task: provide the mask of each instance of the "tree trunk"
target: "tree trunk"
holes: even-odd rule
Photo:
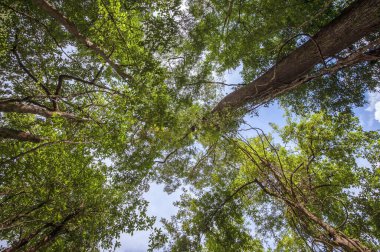
[[[263,183],[256,179],[254,181],[264,192],[264,193],[281,201],[286,205],[291,208],[296,212],[296,218],[299,219],[303,217],[307,219],[324,230],[325,230],[329,238],[324,242],[328,242],[327,241],[335,246],[343,249],[347,251],[358,252],[372,252],[372,250],[368,248],[364,245],[358,240],[349,237],[324,221],[315,215],[306,208],[303,203],[299,203],[296,196],[290,198],[290,199],[283,196],[279,193],[271,190],[266,187]],[[291,190],[286,188],[281,189],[284,194],[290,196],[292,195]],[[313,239],[317,237],[312,236]],[[276,178],[273,180],[278,181]],[[270,181],[272,179],[267,179]]]
[[[373,251],[366,247],[359,241],[351,238],[338,231],[333,227],[328,224],[319,218],[309,211],[306,207],[301,204],[297,204],[293,206],[293,207],[310,220],[325,230],[331,238],[333,243],[337,246],[341,247],[347,251],[362,252],[370,252]]]
[[[25,246],[34,238],[39,234],[45,230],[49,228],[53,229],[45,235],[38,241],[36,245],[28,249],[28,251],[32,252],[37,251],[42,247],[47,244],[55,240],[67,224],[70,221],[80,214],[83,210],[84,209],[80,208],[66,216],[62,221],[56,224],[52,223],[47,223],[44,225],[39,229],[26,237],[21,239],[11,247],[8,248],[3,251],[6,252],[13,252],[18,250],[24,247]]]
[[[35,237],[45,228],[46,228],[46,225],[44,225],[44,226],[38,229],[32,233],[28,235],[28,236],[21,239],[15,243],[10,247],[3,250],[3,252],[14,252],[20,249],[26,245]]]
[[[38,251],[43,247],[52,242],[59,236],[64,229],[68,222],[70,221],[80,214],[83,210],[84,209],[77,209],[76,211],[66,216],[64,220],[63,220],[59,223],[55,225],[54,224],[54,229],[52,230],[45,236],[33,247],[27,250],[30,252],[33,252]]]
[[[44,139],[40,137],[27,132],[12,129],[8,128],[0,127],[0,138],[16,139],[20,141],[22,141],[33,142],[38,143],[44,140]]]
[[[119,65],[110,59],[106,52],[88,38],[82,34],[73,22],[71,21],[61,13],[53,6],[45,0],[32,0],[33,3],[38,6],[43,10],[49,15],[55,19],[62,25],[66,28],[69,33],[73,36],[81,43],[91,50],[96,54],[103,58],[120,76],[125,79],[132,79],[132,77],[123,71]]]
[[[21,102],[14,102],[10,103],[0,103],[0,112],[6,112],[27,113],[39,115],[40,115],[44,117],[52,117],[55,115],[63,117],[67,119],[70,119],[78,121],[86,121],[86,119],[80,118],[75,115],[66,112],[56,111],[50,111],[42,107],[35,105],[25,103]]]
[[[241,88],[229,94],[221,100],[213,110],[215,112],[219,112],[227,108],[236,109],[242,107],[248,103],[257,104],[261,102],[260,97],[268,94],[274,97],[280,93],[274,92],[304,77],[319,63],[323,63],[322,55],[324,59],[335,55],[359,40],[371,34],[380,30],[380,0],[358,0],[346,9],[335,19],[324,27],[310,40],[292,52],[260,77]]]

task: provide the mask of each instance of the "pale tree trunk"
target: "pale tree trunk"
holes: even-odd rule
[[[245,106],[249,103],[256,105],[262,102],[262,97],[265,96],[275,97],[281,93],[277,91],[305,77],[318,64],[323,62],[323,58],[331,57],[340,52],[359,40],[375,32],[380,31],[380,0],[357,0],[346,9],[335,19],[324,27],[307,42],[292,52],[265,73],[245,86],[229,94],[222,99],[213,110],[215,112],[220,112],[226,108],[235,109]],[[373,49],[377,51],[378,47]],[[304,82],[308,81],[307,77]],[[366,61],[366,58],[361,59]]]

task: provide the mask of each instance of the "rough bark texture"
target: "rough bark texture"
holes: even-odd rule
[[[79,121],[85,121],[85,119],[81,118],[79,118],[76,116],[72,114],[66,112],[54,111],[50,111],[42,107],[35,105],[25,103],[21,102],[15,102],[11,103],[0,103],[0,112],[9,112],[26,113],[40,115],[44,117],[51,117],[55,115],[57,115],[65,118],[74,120]]]
[[[276,188],[278,188],[277,191],[272,190],[266,186],[265,187],[264,183],[256,179],[253,181],[268,195],[274,197],[278,199],[293,210],[294,214],[296,212],[297,218],[306,219],[313,223],[320,228],[325,231],[329,238],[320,239],[321,242],[327,242],[327,241],[337,247],[344,249],[345,251],[362,252],[374,252],[368,248],[362,243],[358,240],[349,237],[332,226],[330,225],[310,211],[305,206],[303,202],[299,202],[298,197],[292,194],[292,190],[284,186],[281,186],[282,184],[279,177],[275,178],[276,174],[272,173],[273,177],[266,180],[265,183],[268,184],[277,184]],[[280,191],[281,193],[277,192]]]
[[[308,210],[304,205],[300,204],[297,204],[293,206],[298,212],[319,226],[327,232],[331,238],[331,242],[335,245],[346,250],[346,251],[365,252],[372,252],[372,250],[366,247],[359,241],[355,239],[353,239],[340,232],[336,229],[328,224]]]
[[[315,65],[322,62],[321,53],[324,58],[333,56],[362,38],[380,30],[380,0],[358,0],[342,12],[343,13],[323,28],[310,40],[292,52],[275,66],[270,69],[264,74],[255,80],[243,87],[229,94],[217,104],[213,111],[218,113],[226,108],[238,108],[250,103],[256,104],[260,102],[259,97],[266,93],[270,92],[277,94],[271,90],[280,89],[303,77],[314,68]],[[319,46],[319,50],[316,44]]]
[[[110,59],[109,55],[105,51],[92,41],[81,33],[74,23],[57,10],[53,5],[44,0],[32,0],[32,2],[38,6],[43,10],[49,15],[55,19],[68,30],[69,33],[73,36],[81,43],[91,50],[96,54],[102,57],[121,77],[125,79],[132,79],[132,77],[123,71],[119,65]]]
[[[23,141],[39,143],[40,142],[44,140],[40,137],[27,132],[22,131],[8,128],[2,127],[0,127],[0,138],[17,139],[15,140]]]
[[[265,194],[280,201],[286,206],[290,213],[287,218],[296,218],[292,226],[296,232],[300,234],[298,230],[301,229],[308,237],[313,239],[315,243],[320,243],[331,247],[331,252],[335,248],[340,250],[356,252],[373,252],[364,243],[347,235],[337,227],[333,226],[326,221],[322,212],[322,218],[309,209],[308,206],[322,203],[314,193],[312,188],[318,185],[309,171],[308,167],[315,158],[310,159],[308,164],[302,163],[296,167],[289,176],[285,173],[280,160],[278,164],[266,159],[265,155],[261,156],[254,148],[247,143],[247,147],[237,144],[236,146],[249,158],[253,165],[257,167],[257,173],[258,177],[244,185],[248,185],[253,182],[261,188]],[[304,165],[308,176],[303,177],[296,184],[293,179],[293,175]],[[235,192],[241,191],[240,187]],[[253,149],[246,149],[248,147]]]

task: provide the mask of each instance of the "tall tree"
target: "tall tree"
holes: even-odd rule
[[[225,140],[218,145],[213,153],[206,155],[198,166],[198,172],[203,175],[196,180],[192,192],[184,195],[178,205],[181,211],[169,222],[164,222],[172,238],[170,249],[192,244],[194,250],[218,251],[218,245],[236,250],[251,251],[257,238],[266,239],[275,237],[273,246],[279,250],[287,248],[308,251],[375,251],[379,248],[377,214],[369,211],[364,212],[359,210],[364,208],[373,209],[372,202],[379,198],[375,192],[379,185],[372,182],[377,177],[379,157],[371,149],[378,149],[380,135],[376,132],[365,132],[358,124],[358,120],[348,115],[341,114],[337,117],[332,117],[320,112],[298,122],[291,122],[282,129],[277,129],[283,141],[283,145],[275,144],[270,136],[265,135],[259,128],[249,128],[253,131],[257,131],[257,137],[245,140],[242,136],[226,135]],[[360,166],[358,158],[367,159],[371,164],[366,167]],[[368,194],[368,188],[372,187],[373,194]],[[255,231],[249,232],[250,226]],[[362,201],[365,194],[367,199]]]
[[[246,84],[227,95],[214,107],[214,112],[220,111],[229,106],[233,110],[247,106],[252,108],[291,90],[302,84],[326,75],[333,75],[341,69],[356,65],[365,65],[367,69],[375,67],[365,62],[378,60],[380,55],[378,32],[380,28],[380,2],[376,0],[342,1],[314,1],[308,2],[295,0],[286,2],[270,1],[196,1],[189,6],[193,16],[202,20],[196,24],[192,33],[193,45],[203,48],[206,60],[215,63],[217,71],[224,71],[242,65],[243,69],[242,73]],[[368,77],[361,83],[371,89],[375,88],[367,83]],[[375,76],[377,67],[373,71]],[[353,79],[355,74],[350,74]]]
[[[105,249],[110,250],[119,246],[116,240],[122,232],[131,233],[137,230],[144,230],[150,227],[155,220],[146,215],[147,202],[140,198],[146,185],[137,180],[129,185],[133,190],[120,186],[115,186],[115,181],[108,175],[113,171],[104,164],[93,157],[87,144],[81,143],[58,143],[48,148],[42,148],[38,150],[37,155],[25,155],[16,162],[2,164],[2,174],[0,188],[1,193],[0,206],[0,237],[7,242],[7,246],[2,251],[89,250]],[[7,154],[7,150],[1,149],[2,156]]]
[[[234,133],[242,122],[226,115],[224,107],[238,108],[254,97],[254,106],[309,80],[314,99],[321,103],[314,106],[303,106],[305,98],[292,101],[292,97],[300,97],[305,90],[283,99],[283,104],[307,112],[326,107],[344,111],[348,104],[361,104],[364,90],[376,88],[379,51],[379,0],[337,1],[308,1],[294,0],[238,1],[200,0],[188,2],[188,13],[183,12],[185,5],[178,0],[138,1],[101,0],[97,1],[17,1],[5,0],[1,3],[0,24],[0,113],[0,179],[1,239],[8,241],[6,251],[29,250],[115,249],[120,232],[130,233],[151,227],[153,219],[146,216],[147,202],[140,197],[148,188],[151,178],[167,183],[167,191],[175,190],[182,182],[191,182],[197,188],[209,188],[208,192],[198,192],[199,199],[184,198],[178,220],[195,215],[196,219],[185,220],[181,229],[165,223],[174,238],[171,244],[172,251],[198,250],[205,246],[208,250],[263,250],[262,243],[249,232],[245,217],[255,210],[251,207],[275,207],[274,213],[283,213],[284,229],[275,225],[271,216],[255,218],[265,231],[272,225],[281,238],[277,250],[287,247],[305,250],[307,245],[359,250],[377,247],[377,201],[370,191],[378,186],[375,168],[357,172],[352,157],[362,150],[359,144],[376,146],[377,133],[364,133],[342,114],[339,118],[352,134],[341,132],[335,120],[324,115],[312,117],[312,124],[327,125],[326,137],[313,141],[311,150],[322,158],[314,160],[303,142],[295,155],[285,148],[274,149],[272,142],[258,138],[246,142],[237,139]],[[245,82],[256,80],[226,97],[215,107],[218,86],[227,84],[212,80],[213,75],[236,67],[242,62]],[[336,189],[329,191],[320,183],[331,179],[323,165],[326,160],[332,163],[325,166],[341,172]],[[363,213],[350,216],[350,222],[337,227],[346,205]],[[238,205],[232,202],[255,184],[258,197],[247,199],[242,197]],[[334,145],[342,139],[333,139],[332,131],[351,143],[342,150]],[[298,139],[292,132],[302,126],[290,125],[283,138]],[[360,189],[360,196],[351,197],[347,192],[349,183]],[[354,90],[344,91],[340,82],[354,82]],[[330,204],[335,213],[315,207],[317,203]],[[342,99],[331,105],[321,93]],[[205,120],[213,108],[215,124]],[[375,164],[376,156],[368,153],[368,159]],[[332,146],[336,154],[329,153],[326,146]],[[252,174],[259,176],[261,180],[250,180]],[[158,239],[157,245],[166,238],[159,234]],[[305,192],[307,188],[314,188],[313,194]],[[310,166],[318,174],[309,174]],[[366,186],[361,186],[358,181],[367,181]],[[265,193],[271,196],[271,201],[264,197]],[[325,77],[336,72],[332,79]],[[289,235],[281,235],[285,228]],[[281,185],[279,190],[270,185]],[[251,97],[256,88],[260,91]],[[349,71],[339,71],[350,66]],[[226,169],[230,165],[236,169]]]
[[[192,120],[192,99],[189,94],[197,87],[177,86],[173,81],[180,71],[181,64],[168,66],[162,59],[170,57],[175,53],[174,47],[182,38],[176,20],[180,17],[179,1],[50,1],[1,1],[1,30],[0,143],[1,239],[8,242],[7,251],[25,250],[64,249],[110,249],[119,244],[117,240],[121,233],[132,233],[136,230],[149,229],[154,221],[146,215],[147,202],[140,197],[149,187],[151,168],[164,150],[169,149],[181,138]],[[184,116],[176,117],[177,113]]]

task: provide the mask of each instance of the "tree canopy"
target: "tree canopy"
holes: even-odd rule
[[[379,249],[379,231],[378,214],[374,210],[378,195],[379,156],[373,149],[378,147],[380,138],[379,131],[364,132],[356,118],[346,114],[340,114],[336,117],[329,116],[324,113],[318,113],[300,119],[296,122],[289,116],[288,124],[282,128],[274,127],[284,145],[276,143],[272,137],[256,127],[248,127],[256,136],[248,139],[240,135],[225,135],[215,147],[213,154],[204,156],[204,163],[213,167],[196,182],[191,193],[185,194],[178,203],[180,208],[178,214],[170,221],[164,221],[172,240],[169,247],[171,251],[192,251],[204,248],[208,251],[235,251],[259,251],[264,249],[257,238],[264,240],[275,237],[276,245],[274,251],[328,251],[335,248],[347,251],[367,251]],[[363,166],[363,160],[367,160],[370,166]],[[253,228],[254,236],[248,231]]]
[[[170,251],[266,251],[272,247],[274,251],[374,251],[380,249],[379,181],[380,132],[363,130],[353,112],[353,108],[364,105],[366,92],[378,92],[380,65],[380,0],[283,1],[267,0],[200,0],[192,1],[168,0],[147,1],[119,0],[52,1],[44,0],[3,0],[0,5],[0,240],[4,242],[4,251],[116,250],[120,245],[119,236],[153,228],[155,217],[147,215],[148,202],[142,197],[152,182],[165,184],[166,191],[173,192],[182,185],[191,189],[178,201],[179,213],[170,220],[162,220],[165,230],[156,229],[150,240],[150,250],[164,248]],[[273,125],[274,133],[248,125],[243,116],[257,112],[257,107],[270,104],[275,99],[287,112],[287,125],[283,128]],[[239,67],[244,83],[226,83],[223,74]],[[224,87],[232,87],[232,92],[223,98]],[[274,240],[270,246],[264,240]]]

